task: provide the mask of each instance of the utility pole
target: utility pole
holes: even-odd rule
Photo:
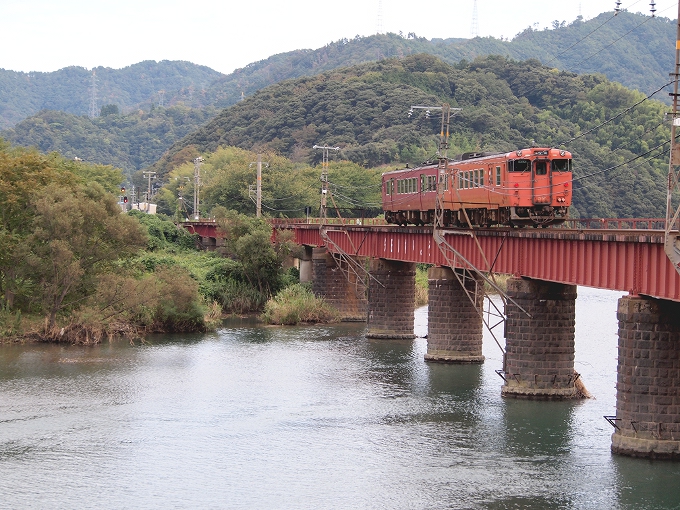
[[[256,217],[259,218],[261,217],[261,200],[262,196],[261,192],[262,192],[261,188],[262,180],[262,167],[261,154],[257,154],[257,162],[256,191]]]
[[[677,222],[680,215],[680,207],[674,210],[672,198],[674,193],[680,191],[679,176],[677,168],[680,164],[680,144],[677,143],[676,136],[677,127],[680,123],[680,113],[678,109],[678,100],[679,94],[678,79],[680,79],[680,1],[678,7],[675,59],[675,66],[674,71],[671,75],[674,85],[673,93],[669,94],[673,97],[670,148],[669,166],[667,188],[667,206],[665,226],[665,238],[664,249],[669,259],[673,264],[676,270],[680,275],[680,239],[678,235]]]
[[[201,183],[200,178],[200,164],[205,160],[199,156],[193,160],[194,162],[194,210],[193,208],[194,216],[194,220],[198,221],[200,217],[199,206],[199,188]]]
[[[253,192],[255,192],[256,213],[256,217],[259,218],[261,217],[262,186],[262,167],[261,154],[257,154],[257,161],[250,164],[249,167],[256,163],[257,167],[256,185],[253,188],[253,185],[249,185],[249,196],[252,201],[253,199]],[[270,165],[266,162],[265,165],[267,167]]]
[[[444,227],[443,216],[443,197],[446,185],[448,162],[448,157],[450,121],[451,112],[456,112],[461,111],[461,108],[451,108],[448,103],[444,103],[441,107],[437,106],[432,107],[428,106],[411,106],[407,116],[411,117],[416,109],[426,109],[425,115],[428,119],[431,114],[431,110],[442,110],[440,136],[438,152],[438,171],[436,188],[437,194],[435,205],[435,219],[434,221],[435,229]]]
[[[145,199],[148,205],[151,199],[151,179],[154,178],[155,180],[156,172],[152,171],[144,171],[143,173],[143,177],[148,179],[148,186],[146,195]],[[147,204],[147,208],[148,210],[148,206]]]
[[[322,184],[320,214],[320,223],[325,224],[327,217],[327,205],[328,183],[328,164],[329,152],[330,150],[339,151],[340,147],[331,147],[314,145],[313,149],[322,149],[322,167],[321,180]]]

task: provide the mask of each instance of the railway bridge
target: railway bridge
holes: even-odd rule
[[[300,264],[301,280],[312,281],[313,290],[341,310],[346,319],[368,320],[367,336],[374,338],[414,338],[415,264],[429,263],[428,345],[426,359],[433,362],[482,363],[483,295],[479,290],[485,277],[469,269],[471,265],[485,272],[513,275],[508,282],[504,330],[505,341],[502,394],[507,397],[542,399],[580,398],[578,375],[574,369],[574,332],[577,285],[627,292],[618,302],[619,336],[616,416],[607,417],[613,427],[612,452],[633,456],[680,459],[680,277],[664,253],[664,232],[650,220],[600,220],[560,228],[530,229],[497,228],[443,231],[444,242],[461,257],[451,259],[436,243],[431,227],[399,227],[354,221],[321,226],[300,220],[274,221],[275,228],[293,230],[296,242],[305,248]],[[361,268],[367,269],[367,277],[362,279]]]

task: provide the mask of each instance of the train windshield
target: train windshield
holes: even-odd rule
[[[558,172],[571,172],[572,168],[572,159],[556,159],[552,161],[552,170]]]
[[[531,164],[530,160],[524,159],[519,159],[515,160],[509,160],[508,170],[511,172],[528,172],[531,168]]]

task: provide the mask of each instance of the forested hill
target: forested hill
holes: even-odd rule
[[[153,107],[148,111],[139,110],[123,115],[111,108],[104,108],[103,115],[93,119],[59,111],[45,110],[17,124],[14,128],[0,132],[1,137],[15,145],[34,147],[45,153],[56,152],[70,159],[78,158],[89,163],[112,165],[123,170],[129,175],[156,162],[173,143],[197,129],[211,119],[218,111],[213,108],[190,108],[180,104],[166,108]]]
[[[151,105],[164,101],[167,105],[181,101],[188,106],[204,106],[208,103],[203,98],[206,88],[223,74],[206,67],[180,61],[145,61],[122,69],[99,67],[94,69],[96,78],[97,114],[102,105],[116,105],[119,111],[125,113],[142,108],[148,110]],[[6,129],[42,110],[55,110],[78,115],[88,115],[92,89],[92,70],[74,66],[47,73],[37,72],[25,73],[0,69],[0,129]],[[159,91],[165,91],[162,98]]]
[[[607,80],[601,75],[578,75],[543,66],[537,60],[518,62],[499,57],[488,57],[452,66],[430,55],[421,54],[369,63],[272,85],[222,112],[205,126],[174,145],[155,168],[162,177],[176,165],[198,155],[212,152],[221,146],[234,146],[256,151],[272,150],[296,161],[318,162],[321,154],[311,148],[317,143],[342,147],[339,157],[369,167],[388,164],[419,163],[435,154],[440,119],[435,115],[406,115],[411,105],[441,105],[444,101],[463,110],[454,117],[451,128],[451,154],[469,151],[508,151],[531,145],[563,147],[575,153],[578,181],[574,188],[577,215],[614,217],[655,216],[662,214],[665,184],[664,143],[670,138],[664,119],[665,105],[655,101],[643,101],[639,106],[598,128],[599,124],[643,99],[644,95]],[[647,151],[657,146],[659,159],[648,160]],[[628,165],[637,156],[645,157]]]
[[[499,34],[495,37],[467,39],[428,40],[413,34],[387,34],[341,40],[313,50],[299,50],[275,55],[237,70],[228,75],[186,62],[165,61],[159,62],[147,61],[117,70],[100,67],[95,69],[97,80],[97,108],[108,104],[116,105],[122,114],[138,109],[148,110],[151,104],[170,106],[180,103],[192,107],[212,106],[221,108],[236,103],[241,97],[283,80],[305,76],[311,76],[333,69],[391,57],[399,57],[419,53],[429,53],[451,63],[492,54],[502,55],[518,60],[537,58],[546,65],[578,73],[598,72],[629,87],[649,93],[668,81],[668,74],[673,68],[676,27],[669,19],[622,12],[616,16],[610,11],[586,22],[580,18],[571,22],[555,21],[551,30],[535,30],[528,28],[510,40],[514,34]],[[92,72],[80,67],[70,67],[51,73],[21,73],[0,69],[0,129],[6,129],[43,109],[57,110],[83,116],[89,112]]]
[[[226,107],[238,101],[242,92],[249,95],[266,86],[287,79],[313,75],[341,67],[388,58],[420,53],[432,54],[451,64],[487,55],[502,55],[518,60],[536,58],[546,65],[580,74],[598,72],[628,87],[649,93],[668,81],[668,73],[673,70],[676,29],[675,22],[669,19],[622,12],[615,16],[613,12],[607,12],[585,22],[579,18],[570,23],[555,20],[552,29],[536,30],[529,27],[512,39],[508,40],[514,34],[499,34],[495,37],[464,39],[428,40],[413,34],[387,34],[341,40],[315,50],[300,50],[276,55],[219,78],[206,90],[206,100],[219,107]]]

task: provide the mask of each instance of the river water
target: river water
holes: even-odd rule
[[[138,508],[373,509],[505,508],[637,509],[680,508],[680,464],[612,456],[610,449],[611,427],[602,416],[615,414],[617,327],[615,312],[619,293],[580,287],[577,302],[576,369],[595,398],[576,402],[539,402],[502,399],[500,393],[501,352],[486,333],[482,366],[457,366],[425,363],[426,340],[378,341],[364,339],[364,324],[300,327],[264,327],[248,321],[230,322],[214,334],[153,337],[141,346],[121,341],[94,347],[39,345],[0,346],[0,508]],[[423,337],[428,330],[425,307],[416,312],[416,333]]]

